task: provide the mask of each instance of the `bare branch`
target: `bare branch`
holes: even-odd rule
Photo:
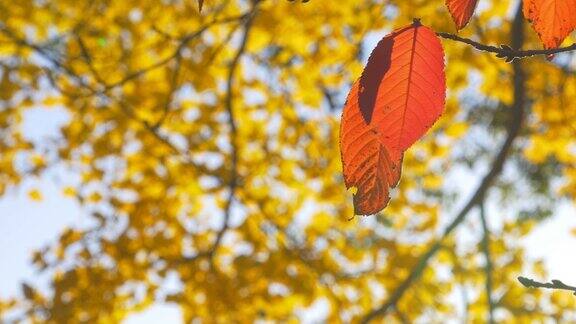
[[[494,314],[495,304],[492,298],[493,284],[493,279],[492,275],[493,271],[493,267],[490,249],[490,233],[485,213],[485,201],[480,204],[480,217],[482,225],[483,231],[483,236],[481,244],[485,258],[485,264],[484,269],[486,280],[485,284],[486,290],[487,299],[488,307],[488,323],[491,324],[495,323],[494,320]]]
[[[167,94],[162,113],[161,117],[154,123],[153,128],[156,129],[160,128],[165,121],[169,114],[171,109],[171,104],[172,104],[175,93],[179,86],[179,76],[182,64],[182,56],[177,56],[175,60],[174,66],[174,70],[170,79],[170,85]]]
[[[517,59],[541,55],[547,56],[570,51],[576,51],[576,43],[569,46],[559,48],[534,50],[535,49],[527,50],[515,49],[507,45],[500,45],[499,47],[490,45],[483,44],[479,42],[453,34],[442,32],[437,33],[437,35],[443,38],[467,44],[479,50],[496,54],[497,57],[506,59],[507,62]]]
[[[241,15],[214,20],[208,23],[196,31],[189,34],[181,38],[178,46],[172,54],[165,58],[142,69],[132,72],[122,79],[116,82],[107,85],[103,91],[105,92],[122,85],[127,82],[136,79],[149,72],[162,67],[168,63],[178,58],[182,53],[182,52],[191,41],[199,37],[211,27],[215,25],[228,23],[246,19],[251,16],[251,13],[246,13]]]
[[[331,91],[326,86],[320,85],[320,88],[328,104],[330,111],[335,111],[341,106],[338,102],[337,104],[336,101],[334,97],[335,94]]]
[[[79,84],[83,88],[89,90],[85,96],[98,95],[102,95],[117,87],[121,86],[150,72],[160,68],[180,57],[182,52],[191,41],[199,37],[210,28],[216,25],[231,23],[232,22],[245,20],[251,13],[249,12],[240,15],[228,17],[220,19],[215,19],[207,23],[197,30],[184,36],[179,39],[179,43],[175,51],[166,57],[148,66],[129,73],[123,78],[115,82],[108,84],[103,81],[94,70],[91,71],[98,82],[99,88],[95,88],[89,85],[82,77],[61,61],[49,53],[42,45],[36,44],[20,37],[13,31],[0,22],[0,31],[18,45],[31,49],[39,55],[46,59],[56,68]],[[82,50],[86,51],[86,47],[82,48],[81,38],[78,38]],[[83,56],[87,59],[87,53],[83,51]]]
[[[25,39],[19,37],[15,32],[11,30],[1,23],[0,24],[0,32],[6,36],[19,46],[29,48],[52,64],[54,68],[58,70],[65,75],[76,82],[83,88],[88,89],[92,93],[96,92],[83,78],[62,62],[57,58],[52,55],[48,49],[38,44],[33,43]]]
[[[222,227],[217,234],[216,239],[209,253],[211,257],[215,254],[222,240],[224,235],[229,228],[229,224],[235,193],[238,183],[238,157],[237,126],[233,103],[233,88],[235,81],[237,69],[241,58],[245,52],[248,41],[253,20],[257,13],[259,1],[255,1],[252,9],[245,22],[244,30],[240,45],[230,65],[226,87],[226,93],[225,106],[228,113],[228,123],[230,127],[231,157],[231,166],[228,189],[229,191],[227,201],[224,210],[224,219]]]
[[[517,278],[520,283],[527,288],[543,288],[559,290],[565,290],[572,291],[576,297],[576,287],[567,285],[562,282],[563,281],[557,280],[553,280],[549,283],[543,283],[521,276]]]
[[[454,248],[448,250],[450,253],[452,260],[454,269],[453,272],[455,277],[457,277],[458,283],[460,287],[460,294],[463,304],[463,318],[462,323],[468,323],[470,315],[469,316],[470,310],[470,299],[467,292],[467,288],[463,279],[461,275],[454,273],[456,271],[464,272],[465,270],[461,263],[462,260],[459,259]]]

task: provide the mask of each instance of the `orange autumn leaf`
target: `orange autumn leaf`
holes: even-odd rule
[[[545,48],[548,49],[559,47],[564,40],[576,27],[576,0],[525,0],[523,3],[523,11],[524,15],[531,23],[533,28],[537,33]]]
[[[444,108],[446,85],[444,69],[444,54],[440,41],[434,32],[417,21],[414,24],[396,31],[381,40],[371,54],[367,64],[359,80],[355,82],[349,94],[343,111],[340,138],[341,154],[346,188],[357,188],[354,197],[355,214],[363,215],[373,214],[383,209],[389,201],[389,190],[397,185],[400,176],[403,153],[431,127],[441,114]]]
[[[353,187],[357,189],[354,195],[355,214],[368,215],[376,213],[384,208],[389,200],[389,188],[395,187],[400,179],[401,167],[401,161],[396,163],[391,160],[389,152],[380,139],[377,129],[373,125],[366,123],[360,109],[359,100],[360,79],[353,86],[348,96],[342,118],[340,137],[341,155],[343,163],[345,184],[348,189]]]
[[[468,23],[473,14],[477,4],[479,0],[446,0],[446,4],[458,30],[464,28]]]

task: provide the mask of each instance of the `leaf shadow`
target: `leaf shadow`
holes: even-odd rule
[[[387,36],[380,40],[376,47],[371,53],[365,68],[360,78],[360,84],[358,100],[361,113],[366,124],[370,124],[373,114],[380,84],[391,65],[391,55],[394,42],[393,37]]]

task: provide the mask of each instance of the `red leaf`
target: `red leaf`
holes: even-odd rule
[[[446,4],[458,30],[464,28],[468,23],[473,14],[477,4],[479,0],[446,0]]]
[[[391,159],[388,151],[380,139],[377,128],[370,124],[366,123],[359,104],[359,97],[360,79],[354,83],[350,92],[343,112],[340,137],[341,154],[344,168],[344,179],[347,188],[353,187],[357,188],[354,199],[355,214],[367,215],[376,213],[384,208],[389,200],[389,188],[396,186],[400,178],[401,162],[395,164]]]
[[[373,214],[384,208],[389,200],[389,189],[396,186],[399,180],[403,153],[408,148],[426,132],[442,113],[445,101],[445,90],[444,55],[440,41],[433,31],[417,22],[412,25],[396,31],[382,39],[372,53],[360,79],[354,84],[349,94],[344,108],[340,133],[340,143],[346,188],[356,187],[354,198],[355,213],[363,215]]]
[[[537,33],[546,49],[558,48],[564,40],[576,27],[576,0],[524,0],[523,7],[524,16],[531,22],[533,28]]]

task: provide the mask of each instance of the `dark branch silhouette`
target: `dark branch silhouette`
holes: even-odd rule
[[[225,106],[228,114],[228,123],[230,127],[231,159],[231,166],[229,183],[228,188],[229,192],[224,211],[224,218],[222,227],[218,232],[214,243],[210,251],[208,252],[211,258],[215,254],[222,240],[224,235],[229,228],[229,222],[236,189],[238,185],[238,152],[237,129],[237,121],[236,123],[233,101],[233,88],[237,70],[241,58],[245,52],[253,20],[257,13],[259,1],[255,1],[251,12],[248,16],[245,22],[245,26],[240,45],[230,65],[227,78]]]
[[[572,291],[576,297],[576,287],[567,285],[562,282],[563,281],[557,280],[553,280],[549,283],[543,283],[521,276],[517,278],[520,283],[524,286],[528,288],[542,288],[559,290],[563,290]]]
[[[90,85],[77,73],[70,67],[66,65],[56,57],[50,53],[50,51],[41,44],[36,44],[18,36],[17,33],[5,26],[0,21],[0,32],[4,34],[18,45],[33,50],[38,54],[49,61],[56,69],[76,82],[83,88],[89,92],[82,96],[103,95],[114,89],[128,82],[143,76],[147,73],[163,67],[181,56],[182,52],[191,41],[200,37],[213,26],[246,20],[251,13],[249,12],[237,16],[233,16],[220,19],[214,19],[195,31],[182,36],[178,41],[178,45],[174,52],[162,59],[143,68],[131,72],[121,79],[112,83],[107,83],[91,70],[98,82],[98,88],[95,88]],[[90,57],[86,52],[85,46],[83,52],[84,59]],[[77,41],[82,42],[81,37]],[[83,45],[79,44],[81,49]]]
[[[494,318],[494,311],[496,306],[492,296],[493,294],[493,266],[490,248],[490,231],[488,226],[487,219],[485,211],[485,202],[480,203],[480,218],[483,230],[483,235],[481,243],[483,252],[485,257],[485,264],[484,269],[486,282],[485,283],[486,293],[488,308],[488,323],[491,324],[495,323]]]
[[[569,46],[551,49],[537,49],[523,50],[505,45],[496,46],[483,44],[467,38],[461,37],[457,35],[443,32],[440,32],[436,34],[443,38],[467,44],[479,50],[496,54],[496,57],[503,58],[508,62],[517,59],[541,55],[546,56],[552,55],[564,52],[576,51],[576,43]]]

